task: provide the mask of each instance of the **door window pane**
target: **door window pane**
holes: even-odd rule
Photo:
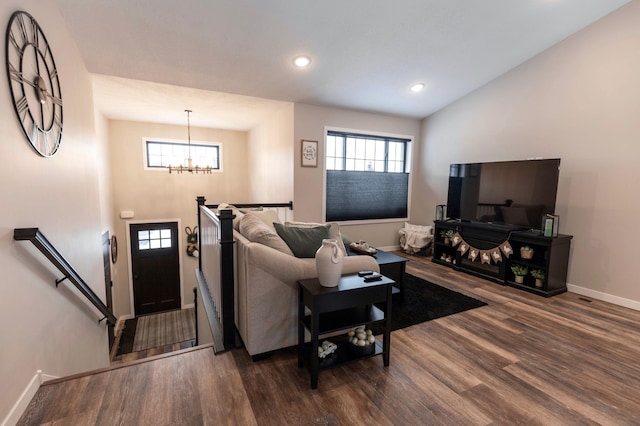
[[[139,250],[144,250],[164,248],[172,248],[172,234],[171,229],[157,229],[155,230],[150,230],[138,231],[138,246]]]

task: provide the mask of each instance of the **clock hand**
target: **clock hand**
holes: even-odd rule
[[[46,101],[46,97],[49,97],[52,101],[54,103],[62,107],[62,99],[51,94],[47,89],[46,83],[42,77],[37,76],[35,80],[35,86],[39,100],[43,105]]]
[[[62,99],[51,94],[47,91],[45,90],[44,89],[43,94],[49,97],[55,105],[56,104],[62,107]]]
[[[55,105],[56,104],[62,107],[62,99],[53,95],[48,91],[44,80],[38,75],[35,80],[35,85],[32,85],[35,87],[38,98],[41,104],[46,104],[46,97],[49,97]]]
[[[20,81],[29,85],[36,89],[38,89],[38,86],[34,83],[26,79],[21,79]]]
[[[10,63],[10,72],[11,78],[21,83],[29,85],[35,89],[36,89],[36,93],[41,103],[45,102],[44,96],[48,96],[56,105],[62,106],[62,100],[59,98],[51,94],[47,91],[45,81],[38,74],[33,82],[25,78],[22,72],[18,70]],[[56,76],[57,72],[54,68],[51,76]],[[37,69],[36,72],[37,75]]]
[[[25,78],[24,77],[22,72],[17,70],[12,64],[9,64],[10,68],[10,74],[11,78],[19,82],[20,83],[25,83],[37,89],[38,88],[35,82],[33,82]]]
[[[35,79],[36,88],[36,92],[39,100],[42,105],[46,102],[46,97],[47,93],[46,86],[44,79],[38,75]]]

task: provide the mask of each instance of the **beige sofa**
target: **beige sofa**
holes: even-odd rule
[[[247,351],[255,359],[274,350],[297,344],[298,296],[297,280],[316,277],[315,258],[296,258],[275,231],[272,225],[263,226],[256,222],[254,212],[246,213],[250,220],[241,213],[235,210],[237,217],[234,221],[236,301],[235,323]],[[375,259],[369,256],[345,256],[343,260],[343,274],[354,273],[363,270],[380,271]],[[340,236],[339,229],[336,224],[331,224],[332,237]],[[270,218],[263,218],[265,225],[269,223]]]

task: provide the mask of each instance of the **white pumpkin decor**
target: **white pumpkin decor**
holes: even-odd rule
[[[353,330],[348,332],[348,340],[350,344],[350,347],[354,347],[358,349],[357,352],[361,354],[373,353],[375,344],[375,338],[373,334],[372,330],[368,329],[364,326],[359,326]]]

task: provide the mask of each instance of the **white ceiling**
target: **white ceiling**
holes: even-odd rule
[[[186,125],[187,119],[186,109],[192,110],[189,121],[193,126],[245,131],[252,129],[265,120],[276,110],[288,106],[287,102],[259,98],[151,82],[93,74],[94,106],[107,117],[112,119],[145,122]]]
[[[118,0],[54,0],[79,48],[89,71],[96,74],[96,105],[112,118],[185,123],[184,108],[194,109],[194,125],[243,129],[250,129],[271,108],[280,108],[282,104],[271,100],[335,106],[419,118],[425,117],[481,86],[621,6],[631,0],[282,0],[160,0],[146,1]],[[294,69],[291,59],[300,53],[312,57],[312,65],[306,70]],[[418,95],[410,92],[409,87],[416,82],[424,82],[428,88]]]

